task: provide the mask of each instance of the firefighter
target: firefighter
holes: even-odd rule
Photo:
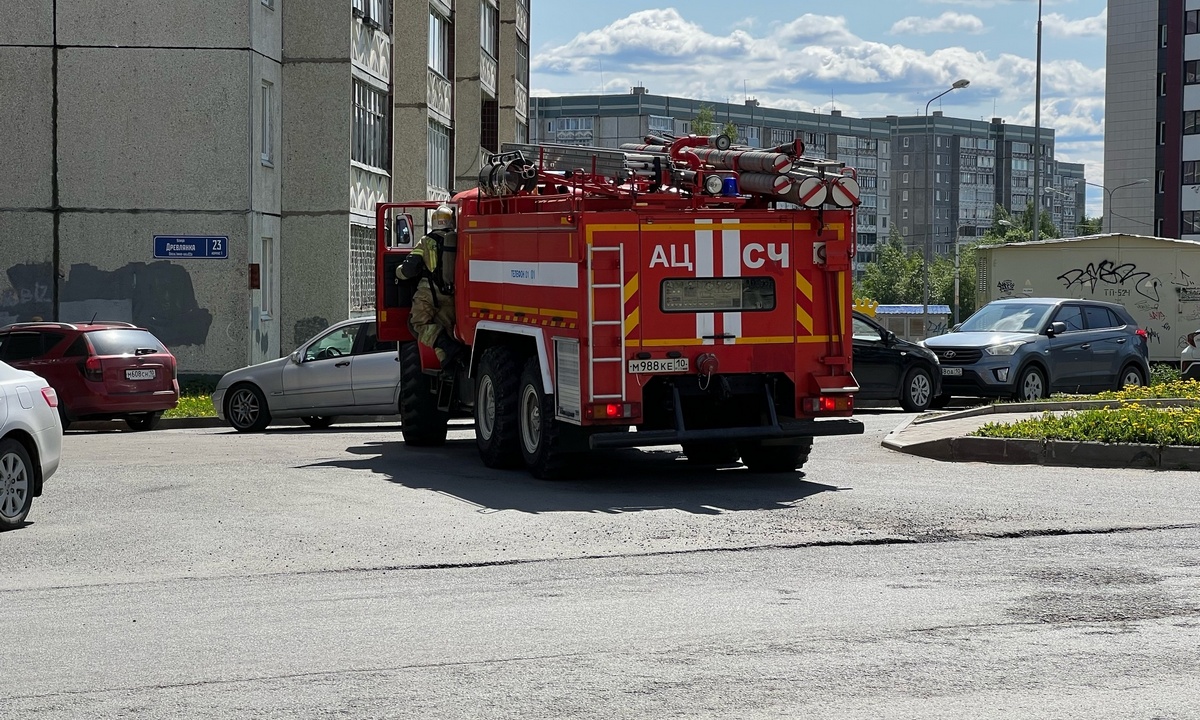
[[[465,357],[467,347],[454,338],[455,311],[454,304],[454,271],[457,243],[454,209],[448,205],[441,205],[430,215],[431,230],[416,245],[413,250],[396,269],[397,277],[402,281],[419,280],[413,298],[409,321],[412,330],[419,342],[433,349],[443,368],[451,367]]]

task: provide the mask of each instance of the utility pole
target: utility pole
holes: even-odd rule
[[[1041,71],[1042,57],[1042,0],[1038,0],[1038,15],[1036,37],[1036,68],[1035,91],[1034,165],[1033,204],[1032,227],[1031,240],[1036,242],[1039,238],[1040,220],[1039,216],[1041,200],[1040,185],[1041,164],[1040,121]]]

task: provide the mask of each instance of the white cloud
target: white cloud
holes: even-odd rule
[[[1107,8],[1104,8],[1098,15],[1078,20],[1070,20],[1063,15],[1056,13],[1045,15],[1043,19],[1043,28],[1046,33],[1053,36],[1066,38],[1107,37]]]
[[[984,25],[981,19],[973,15],[948,11],[935,18],[924,18],[916,16],[905,17],[895,23],[892,27],[890,33],[898,35],[955,34],[981,34],[984,30]]]

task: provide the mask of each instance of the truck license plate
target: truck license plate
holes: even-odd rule
[[[629,361],[629,373],[639,374],[658,373],[680,373],[689,371],[690,363],[688,358],[665,358],[661,359],[637,359]]]
[[[941,367],[941,374],[944,376],[962,376],[962,368],[956,367]]]
[[[156,378],[156,369],[126,369],[125,374],[127,380],[152,380]]]

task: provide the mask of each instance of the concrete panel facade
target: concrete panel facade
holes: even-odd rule
[[[59,52],[59,136],[61,203],[66,207],[114,209],[139,208],[172,208],[227,211],[248,209],[247,154],[249,53],[244,51],[69,48]]]
[[[0,25],[0,46],[9,45],[51,45],[53,41],[54,0],[24,0],[20,2],[5,3],[3,21]]]
[[[1152,234],[1155,228],[1154,201],[1159,117],[1157,117],[1159,28],[1157,0],[1109,0],[1108,21],[1105,143],[1105,187],[1111,189],[1145,178],[1153,182],[1129,186],[1105,195],[1105,223],[1113,232]]]
[[[336,214],[285,215],[281,227],[283,241],[280,255],[281,293],[287,300],[282,307],[279,321],[281,350],[285,353],[330,324],[349,317],[348,299],[349,295],[349,228],[348,213],[344,211]]]
[[[53,216],[47,212],[21,212],[0,210],[0,327],[13,322],[40,317],[47,320],[52,314],[52,244],[46,241],[52,234]]]
[[[0,208],[49,208],[52,203],[52,148],[53,140],[51,116],[52,108],[52,49],[47,47],[0,47],[0,94],[0,133],[6,137],[0,163]]]
[[[172,47],[191,48],[244,47],[248,46],[250,7],[261,4],[260,0],[174,0],[168,4],[155,0],[124,0],[118,3],[89,0],[57,0],[58,42],[64,45],[115,45],[125,47]]]

